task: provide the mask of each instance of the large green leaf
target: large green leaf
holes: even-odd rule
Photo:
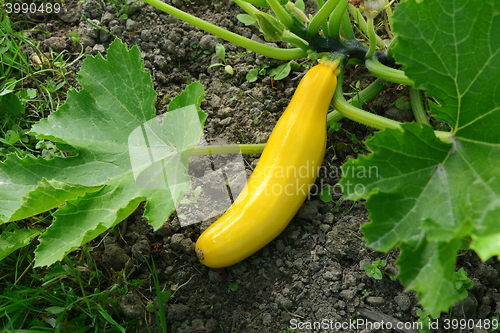
[[[201,124],[204,125],[208,115],[200,109],[201,103],[205,92],[203,85],[199,82],[194,82],[187,86],[183,92],[175,97],[170,103],[168,109],[169,112],[182,108],[188,105],[193,105],[197,108]]]
[[[22,159],[15,155],[9,155],[4,163],[0,163],[0,218],[4,223],[36,214],[65,204],[54,213],[55,221],[40,238],[40,244],[36,252],[36,266],[48,265],[62,258],[68,253],[124,219],[143,201],[147,201],[145,215],[155,229],[165,222],[180,200],[184,192],[190,188],[190,181],[186,171],[187,165],[186,151],[195,146],[199,142],[202,132],[199,111],[199,102],[204,93],[197,82],[183,100],[187,104],[176,106],[176,110],[167,113],[159,123],[154,106],[156,97],[150,75],[144,71],[139,50],[134,46],[129,52],[124,44],[117,40],[110,45],[106,61],[102,56],[88,57],[82,65],[78,79],[83,89],[79,91],[70,90],[66,103],[56,112],[33,126],[31,134],[60,144],[69,145],[77,152],[77,156],[48,160],[30,157]]]
[[[12,223],[1,233],[0,238],[0,260],[2,260],[10,254],[16,250],[23,247],[28,245],[34,237],[38,236],[42,232],[43,228],[23,229],[17,229]]]
[[[398,5],[393,18],[397,41],[393,51],[397,61],[403,65],[405,72],[414,82],[417,89],[423,89],[436,103],[431,102],[431,111],[437,119],[447,122],[452,128],[452,143],[446,144],[437,139],[429,126],[420,127],[416,124],[403,124],[403,130],[386,130],[378,133],[366,144],[373,154],[350,161],[343,166],[344,175],[341,183],[348,199],[366,199],[371,221],[363,227],[368,246],[380,251],[387,251],[398,246],[402,251],[399,261],[401,281],[408,287],[417,291],[421,303],[426,310],[434,314],[445,311],[462,297],[454,287],[454,271],[460,240],[467,235],[473,238],[472,247],[483,260],[500,255],[500,136],[498,132],[500,125],[500,22],[500,3],[496,1],[425,0],[421,1],[404,1]]]

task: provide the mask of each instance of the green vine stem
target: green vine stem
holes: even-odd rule
[[[387,120],[387,122],[376,120],[369,123],[388,124],[390,126],[385,126],[374,127],[379,129],[388,128],[400,128],[400,123],[372,114],[357,108],[367,103],[381,93],[387,86],[382,80],[378,79],[370,85],[348,101],[344,100],[341,90],[341,84],[337,85],[336,96],[339,92],[342,97],[341,108],[344,112],[347,109],[353,109],[347,112],[359,113],[358,118],[368,119],[369,118],[373,119],[380,118]],[[201,146],[196,147],[190,150],[189,155],[192,156],[211,155],[232,154],[261,154],[267,144],[263,144],[233,144],[223,145]],[[329,125],[344,118],[344,116],[339,112],[335,110],[328,114],[327,119],[327,124]],[[439,131],[435,131],[435,135],[441,140],[447,143],[452,143],[451,133]],[[339,100],[335,95],[334,100]],[[334,103],[337,108],[339,104]],[[370,116],[366,117],[366,112]]]
[[[244,0],[247,2],[251,4],[265,8],[269,8],[270,7],[266,0]]]
[[[353,30],[352,23],[350,19],[348,11],[346,10],[343,15],[340,28],[340,32],[342,36],[346,39],[355,39],[355,35]]]
[[[264,149],[266,144],[230,144],[228,145],[200,146],[191,149],[190,156],[208,155],[212,154],[216,155],[221,154],[234,154],[238,153],[245,154],[260,154]],[[383,80],[377,79],[371,84],[356,95],[347,102],[357,107],[361,107],[379,95],[388,85]],[[327,117],[327,125],[345,118],[342,114],[335,110],[329,113]]]
[[[329,20],[329,25],[328,36],[333,37],[338,37],[340,34],[340,28],[342,20],[348,4],[347,0],[340,0],[340,1],[331,14]]]
[[[362,124],[381,130],[389,128],[402,130],[401,123],[367,112],[348,103],[345,99],[342,92],[342,88],[344,69],[341,69],[341,73],[338,77],[338,82],[333,99],[333,105],[344,117]],[[435,131],[434,132],[437,138],[446,143],[452,143],[453,137],[451,132]]]
[[[389,22],[390,27],[392,28],[393,24],[392,16],[393,14],[392,9],[390,4],[388,4],[387,0],[386,0],[386,4],[389,6],[386,8],[386,12],[387,18]],[[392,5],[392,2],[391,3]]]
[[[354,106],[348,103],[345,99],[342,92],[342,85],[343,81],[344,69],[342,69],[340,74],[338,77],[338,82],[335,93],[333,99],[333,106],[345,117],[349,119],[368,126],[381,130],[388,128],[397,129],[401,129],[401,123],[393,120],[370,113]]]
[[[259,12],[259,10],[253,6],[250,2],[239,0],[233,0],[236,4],[246,12],[253,18],[256,20],[257,20],[257,18],[255,14],[257,12]]]
[[[329,112],[327,116],[327,127],[332,126],[330,125],[341,120],[345,118],[341,113],[336,110],[332,110],[334,111]]]
[[[328,0],[326,4],[320,8],[316,15],[314,16],[309,25],[308,30],[309,35],[313,35],[318,33],[320,26],[321,26],[327,21],[328,17],[332,12],[338,4],[339,0]]]
[[[320,9],[322,9],[320,8],[324,5],[324,1],[322,0],[316,0],[316,2],[319,10]]]
[[[287,27],[290,28],[295,25],[294,24],[294,20],[292,18],[286,11],[279,3],[277,0],[267,0],[267,1],[276,15],[279,20]]]
[[[347,102],[356,107],[361,108],[380,94],[384,90],[389,86],[384,81],[380,79],[376,79],[374,82],[351,98]],[[327,126],[329,126],[333,123],[338,121],[344,118],[342,114],[335,110],[328,113],[327,118]]]
[[[292,45],[300,48],[306,51],[310,50],[311,49],[308,43],[304,40],[292,33],[286,29],[283,32],[282,41],[288,43]]]
[[[306,26],[310,24],[310,21],[308,17],[300,8],[296,7],[294,3],[290,1],[286,4],[286,7],[292,15],[293,16],[298,20],[296,21],[301,21],[300,25],[302,26],[305,22]]]
[[[267,144],[235,144],[221,145],[203,146],[199,146],[194,148],[190,150],[190,156],[212,155],[231,154],[239,154],[237,153],[246,154],[261,154]]]
[[[368,25],[360,11],[360,10],[351,4],[348,4],[349,8],[354,19],[360,28],[367,36],[368,34]],[[377,46],[380,48],[384,48],[385,44],[381,38],[377,35],[376,34]]]
[[[328,30],[328,22],[325,20],[322,24],[322,30],[325,35]],[[317,1],[318,9],[320,9],[322,8],[324,4],[323,0],[315,0]]]
[[[307,52],[304,50],[299,48],[291,49],[282,49],[262,44],[226,30],[203,20],[186,13],[159,0],[143,0],[147,3],[179,19],[230,42],[262,55],[281,60],[289,60],[303,58],[307,56]]]
[[[376,35],[374,27],[374,17],[370,16],[369,18],[368,16],[368,27],[367,27],[369,38],[369,49],[366,55],[366,59],[368,59],[372,57],[376,49]]]
[[[418,124],[423,124],[430,125],[427,115],[426,111],[425,111],[421,94],[421,91],[417,89],[411,88],[410,89],[410,101],[413,113]]]
[[[408,78],[403,71],[386,66],[380,63],[374,56],[366,60],[365,64],[367,68],[371,73],[377,77],[391,82],[412,86],[414,85],[414,81]]]

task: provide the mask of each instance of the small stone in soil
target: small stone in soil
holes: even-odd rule
[[[170,247],[171,245],[172,250],[177,251],[179,251],[181,247],[181,242],[184,238],[184,235],[180,233],[175,233],[171,238]]]
[[[105,49],[103,45],[101,44],[97,44],[93,47],[92,52],[92,54],[97,55],[99,53],[103,54],[105,53]]]
[[[219,41],[217,37],[210,35],[205,35],[201,38],[200,43],[200,48],[203,50],[207,50],[211,52],[211,53],[215,52],[215,48]]]
[[[149,243],[147,239],[143,239],[133,245],[131,249],[132,255],[140,262],[145,263],[150,256],[151,252],[151,248]]]
[[[58,53],[63,51],[66,47],[66,41],[63,39],[65,38],[57,37],[50,37],[50,38],[44,41],[44,45]]]
[[[306,201],[301,207],[298,212],[298,217],[301,218],[308,220],[312,220],[317,216],[318,212],[317,206],[315,201]]]
[[[223,282],[223,278],[218,272],[211,270],[208,273],[208,277],[211,282],[214,283],[219,283]]]
[[[368,297],[366,300],[367,303],[373,305],[379,305],[384,304],[384,298],[380,297]]]
[[[59,15],[59,17],[63,22],[70,23],[74,23],[78,22],[81,16],[81,10],[78,5],[71,5],[67,6],[63,6]]]
[[[188,309],[186,305],[182,304],[171,304],[168,308],[168,317],[169,321],[177,320],[178,321],[182,320],[187,315],[188,311]]]
[[[409,298],[406,294],[402,294],[397,296],[394,298],[395,301],[401,309],[403,311],[407,311],[410,307],[411,303]]]
[[[142,302],[140,297],[131,291],[121,298],[119,304],[125,316],[129,318],[136,318],[141,316],[144,312],[144,306]]]
[[[268,326],[272,323],[272,318],[271,314],[267,313],[263,313],[262,316],[262,321],[263,325]]]
[[[91,19],[100,19],[102,15],[103,9],[101,2],[97,0],[87,0],[83,5],[82,10],[82,14],[84,14],[86,18]]]
[[[340,296],[348,300],[352,299],[355,296],[356,290],[350,289],[346,290],[342,290],[340,293]]]
[[[120,248],[117,244],[110,244],[105,246],[105,251],[104,251],[102,260],[106,264],[111,268],[117,272],[123,270],[125,267],[125,265],[130,258],[126,253],[124,249]]]
[[[279,306],[283,306],[288,309],[289,309],[293,306],[293,302],[289,299],[280,294],[279,293],[276,297],[275,301],[278,305]]]

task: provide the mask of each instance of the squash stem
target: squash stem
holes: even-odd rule
[[[257,20],[257,15],[256,17],[255,13],[258,12],[260,11],[250,3],[245,1],[239,0],[234,0],[235,3],[246,12],[253,18],[256,20]]]
[[[368,126],[381,130],[388,128],[397,129],[401,129],[401,123],[393,120],[370,113],[354,106],[348,103],[345,99],[342,92],[343,74],[344,76],[343,69],[338,78],[338,82],[336,90],[334,95],[333,102],[334,107],[345,117],[349,119]]]
[[[369,43],[369,49],[366,55],[366,59],[368,59],[372,57],[376,49],[376,35],[374,27],[374,19],[371,15],[369,18],[368,16],[368,26],[367,31],[368,29]]]
[[[390,27],[392,28],[393,24],[392,16],[393,14],[391,6],[392,3],[392,1],[390,5],[387,0],[386,0],[386,4],[388,7],[386,8],[386,12]],[[389,30],[388,32],[390,34],[391,34]]]
[[[384,90],[385,90],[388,85],[381,79],[377,79],[371,84],[367,87],[361,91],[349,100],[347,102],[356,107],[361,108],[380,94]],[[329,126],[333,123],[339,121],[345,117],[339,112],[334,110],[328,114],[327,119],[327,126]]]
[[[282,41],[292,45],[300,48],[306,51],[310,50],[311,48],[306,41],[287,30],[285,29],[283,33],[282,40]]]
[[[200,146],[193,148],[190,152],[190,156],[210,155],[233,154],[239,154],[237,153],[246,154],[261,154],[265,148],[266,144],[229,144],[227,145],[218,145],[204,146]]]
[[[365,35],[368,35],[368,25],[361,12],[358,8],[355,7],[351,4],[348,5],[354,20]],[[377,46],[380,48],[383,48],[385,44],[384,43],[382,39],[377,35],[375,34],[377,42]]]
[[[403,71],[386,66],[379,62],[374,56],[366,60],[365,64],[367,68],[371,73],[377,77],[387,81],[406,85],[410,86],[414,86],[414,81],[408,78]]]
[[[326,19],[322,24],[322,30],[324,35],[326,35],[328,30],[328,23]],[[322,0],[316,0],[318,7],[319,11],[324,5],[324,1]]]
[[[410,101],[413,113],[417,123],[422,125],[423,124],[431,126],[430,125],[425,109],[424,108],[424,107],[420,90],[412,88],[410,88]]]
[[[340,2],[335,8],[331,14],[329,20],[329,27],[328,36],[331,37],[338,37],[340,34],[340,28],[342,20],[348,4],[347,0],[341,0]]]
[[[338,4],[339,0],[328,0],[326,4],[320,8],[316,15],[314,16],[309,25],[308,30],[309,35],[313,35],[318,33],[320,27],[327,21],[328,17],[332,12]]]
[[[292,18],[288,13],[281,5],[277,0],[269,0],[267,1],[279,20],[287,27],[290,28],[294,25],[294,22]]]
[[[266,0],[244,0],[247,2],[251,4],[265,8],[269,8],[270,7]]]
[[[338,77],[338,81],[335,93],[333,99],[333,105],[344,117],[362,124],[381,130],[388,128],[404,130],[401,127],[401,123],[367,112],[348,103],[345,99],[342,92],[342,87],[344,70],[343,67]],[[451,143],[453,139],[451,132],[435,131],[434,132],[437,138],[446,143]]]
[[[355,39],[355,35],[353,30],[352,23],[349,16],[349,12],[346,10],[343,15],[340,27],[340,32],[342,36],[346,39]]]
[[[276,59],[283,60],[289,60],[303,58],[307,56],[307,52],[299,48],[289,49],[282,49],[265,45],[231,32],[182,11],[159,0],[143,0],[147,3],[175,17],[225,40],[262,55]]]
[[[348,103],[345,99],[342,91],[343,79],[345,68],[341,66],[336,89],[333,98],[333,105],[337,110],[340,113],[345,117],[349,119],[368,126],[381,130],[388,128],[401,129],[401,123],[379,116],[375,114],[370,113]]]

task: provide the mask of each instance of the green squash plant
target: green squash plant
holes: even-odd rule
[[[390,6],[386,1],[356,1],[358,8],[344,0],[317,0],[319,11],[313,16],[305,15],[303,1],[273,0],[234,0],[257,24],[268,41],[283,41],[292,48],[278,48],[253,41],[194,17],[159,0],[144,0],[151,5],[228,41],[266,56],[283,60],[319,57],[326,53],[337,53],[343,56],[337,89],[332,102],[335,110],[327,116],[330,124],[345,117],[378,130],[366,144],[371,153],[348,161],[343,167],[342,187],[346,200],[365,200],[371,222],[362,226],[367,246],[375,250],[385,252],[397,247],[401,249],[398,279],[408,288],[417,292],[420,303],[428,313],[437,316],[464,297],[455,286],[455,269],[457,254],[465,239],[483,261],[500,254],[500,16],[500,2],[493,0],[473,1],[451,0],[404,0]],[[188,155],[207,153],[207,148],[194,148],[200,139],[206,115],[199,108],[204,92],[200,83],[194,83],[170,103],[170,111],[161,125],[155,119],[155,94],[149,74],[144,72],[139,50],[135,47],[130,50],[117,40],[110,47],[106,61],[101,55],[85,59],[78,78],[83,90],[69,92],[67,102],[56,112],[33,126],[30,135],[55,142],[65,156],[48,160],[11,154],[0,165],[0,224],[6,224],[0,237],[0,259],[40,233],[35,266],[50,265],[129,216],[140,203],[146,200],[145,214],[154,228],[159,228],[175,209],[190,183],[185,171]],[[411,105],[417,122],[400,123],[363,110],[359,99],[347,103],[342,94],[344,69],[352,63],[365,66],[378,79],[361,93],[358,98],[367,100],[381,93],[387,82],[410,86]],[[139,138],[128,136],[136,129],[156,141],[148,143],[151,160],[161,164],[168,187],[137,186],[135,171],[148,165],[132,167],[130,161],[136,152],[132,148],[144,145]],[[47,229],[21,233],[11,223],[46,211],[53,211],[54,221]],[[378,15],[385,15],[387,40],[380,38],[373,29]],[[448,125],[450,131],[437,131],[430,124],[429,117]],[[262,150],[262,146],[242,145],[236,149],[244,153],[254,153]],[[355,39],[351,17],[366,37],[366,41]],[[376,178],[350,171],[377,168]],[[227,153],[235,147],[217,148]],[[425,110],[422,94],[429,107]]]

